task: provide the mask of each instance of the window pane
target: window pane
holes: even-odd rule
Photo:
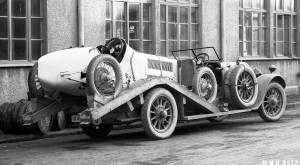
[[[191,0],[191,3],[198,4],[199,2],[199,0]]]
[[[162,40],[166,40],[166,24],[165,23],[161,23],[160,28],[160,39]]]
[[[239,41],[243,41],[243,29],[244,29],[241,25],[239,28]]]
[[[259,43],[257,42],[253,42],[253,50],[252,55],[258,55],[259,53],[259,46],[258,48]]]
[[[8,30],[7,25],[8,27],[7,22],[7,18],[0,18],[0,26],[1,24],[0,29],[0,38],[8,38]]]
[[[180,10],[180,23],[188,23],[188,8],[185,7],[181,7]]]
[[[242,56],[243,56],[243,42],[239,42],[239,55]]]
[[[261,42],[260,47],[260,52],[262,52],[258,54],[264,56],[265,56],[266,52],[266,49],[265,49],[267,46],[266,42]]]
[[[273,40],[276,41],[276,36],[277,32],[276,34],[276,28],[274,28],[273,31]]]
[[[297,44],[292,44],[292,54],[294,55],[298,55],[299,56],[297,53]]]
[[[188,46],[188,42],[186,41],[182,42],[180,42],[180,49],[182,50],[190,48]],[[181,59],[183,57],[188,58],[189,56],[189,51],[184,51],[180,52]]]
[[[251,55],[251,48],[252,50],[251,42],[245,42],[244,45],[245,43],[244,48],[244,54],[245,56],[250,55]]]
[[[169,22],[176,23],[177,23],[177,7],[169,7],[169,12],[168,17],[169,15],[168,19],[169,17]]]
[[[129,7],[129,21],[139,21],[139,4],[130,4]]]
[[[276,0],[276,4],[277,10],[283,10],[283,2],[282,1],[284,0]]]
[[[293,16],[293,28],[297,28],[297,16]]]
[[[243,25],[243,11],[239,11],[239,25]]]
[[[283,15],[278,15],[277,18],[277,27],[282,28],[283,26]]]
[[[266,1],[268,0],[262,0],[262,5],[263,9],[267,9],[267,2]]]
[[[41,19],[32,19],[32,20],[31,24],[32,22],[31,29],[31,34],[33,39],[41,39]]]
[[[281,42],[279,43],[277,43],[277,55],[283,55],[283,43]]]
[[[151,29],[152,23],[144,23],[143,32],[144,41],[145,40],[152,40],[152,27]]]
[[[289,42],[289,30],[284,30],[284,41]]]
[[[175,24],[169,24],[169,39],[173,40],[177,40],[177,25]]]
[[[3,0],[1,1],[0,2],[0,16],[7,16],[7,0]]]
[[[140,42],[138,41],[129,41],[129,46],[135,50],[138,51],[140,51]]]
[[[284,10],[287,11],[291,11],[292,10],[291,5],[291,0],[284,0]]]
[[[255,41],[259,41],[259,29],[257,28],[253,28],[253,40]]]
[[[290,26],[290,16],[288,15],[284,15],[284,26],[285,28],[289,28]]]
[[[252,0],[244,0],[244,8],[251,8],[252,6]]]
[[[41,41],[32,41],[32,55],[31,53],[32,57],[32,60],[37,60],[41,57],[42,53],[41,50],[42,52],[42,46]]]
[[[239,7],[242,8],[243,6],[243,0],[239,0]]]
[[[13,43],[12,46],[12,60],[27,60],[26,57],[26,41],[22,40],[16,40],[11,43]]]
[[[284,54],[285,56],[289,56],[290,55],[289,52],[289,43],[284,43]]]
[[[41,9],[40,0],[31,0],[31,15],[35,17],[40,17],[41,15]]]
[[[125,3],[123,2],[117,2],[115,3],[116,7],[116,10],[113,12],[115,12],[114,16],[115,15],[116,20],[121,20],[125,21],[125,14],[126,16],[125,11]]]
[[[143,5],[143,21],[151,21],[152,19],[152,15],[151,4],[147,3]]]
[[[8,41],[6,40],[0,40],[0,60],[8,60]]]
[[[177,47],[177,41],[170,41],[169,44],[169,52],[171,52],[173,50],[178,50]]]
[[[244,15],[244,26],[252,26],[252,20],[251,22],[252,19],[252,15],[251,17],[252,13],[250,12],[245,12]]]
[[[126,39],[127,37],[125,32],[127,28],[126,27],[126,23],[124,22],[116,22],[116,37],[117,37],[121,38]]]
[[[277,29],[277,40],[279,41],[283,41],[283,29]]]
[[[253,26],[259,26],[259,13],[255,12],[253,12]]]
[[[151,41],[146,41],[148,42],[144,42],[143,45],[143,52],[146,53],[151,54],[152,52],[152,45],[153,45]]]
[[[163,41],[159,43],[161,43],[160,47],[161,45],[161,54],[162,56],[166,56],[166,43],[167,42]]]
[[[246,36],[246,41],[251,41],[252,40],[251,36],[252,38],[252,31],[250,27],[249,28],[245,28],[246,30],[244,36]]]
[[[26,19],[13,19],[12,23],[13,31],[12,29],[13,35],[12,33],[13,38],[26,38]]]
[[[111,1],[106,1],[106,19],[111,19],[111,9],[112,11],[111,5]]]
[[[262,13],[262,26],[267,26],[267,21],[266,23],[267,17],[267,13]]]
[[[262,41],[266,41],[267,39],[267,28],[262,28]],[[274,34],[276,34],[275,31]]]
[[[294,12],[298,11],[297,10],[297,1],[299,0],[294,0],[293,9]]]
[[[26,17],[26,0],[12,0],[12,15],[15,16]]]
[[[261,8],[261,0],[253,0],[253,8]]]
[[[112,29],[111,25],[111,21],[106,21],[106,25],[105,32],[106,39],[108,39],[112,38],[112,32],[111,27]]]
[[[293,30],[292,33],[292,40],[293,42],[297,42],[297,30]]]
[[[166,6],[165,5],[161,5],[160,8],[160,21],[166,22]]]
[[[188,40],[189,39],[188,36],[188,25],[187,24],[183,24],[181,25],[180,26],[180,39],[183,40]]]
[[[139,29],[140,29],[139,27],[139,23],[134,22],[130,22],[129,25],[129,39],[138,39],[140,38]]]
[[[191,10],[191,23],[198,23],[198,15],[197,17],[198,13],[198,8],[196,8],[192,7]]]
[[[192,26],[191,24],[191,31],[192,29],[191,34],[191,40],[198,40],[198,25],[197,24],[193,24]]]

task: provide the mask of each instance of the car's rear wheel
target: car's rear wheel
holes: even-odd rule
[[[279,83],[275,82],[271,82],[268,86],[268,88],[264,96],[264,98],[263,102],[259,108],[258,110],[260,117],[264,120],[268,122],[273,122],[279,120],[285,111],[286,107],[286,96],[285,92],[283,88]]]
[[[117,97],[121,90],[123,81],[122,72],[120,67],[119,64],[116,59],[109,55],[97,55],[99,56],[95,56],[89,64],[87,70],[87,78],[86,80],[88,89],[88,93],[91,95],[97,95],[101,98],[98,101],[103,104],[107,103],[108,102],[114,98]]]
[[[92,125],[84,126],[81,127],[83,132],[88,136],[92,138],[96,138],[100,139],[106,137],[111,131],[113,127],[113,125],[109,125],[99,124],[100,125],[90,124]]]
[[[143,127],[145,131],[148,136],[154,139],[164,139],[170,137],[174,131],[177,124],[178,114],[176,102],[172,94],[167,90],[163,88],[156,88],[149,92],[145,98],[145,102],[142,107],[141,112],[141,118]]]

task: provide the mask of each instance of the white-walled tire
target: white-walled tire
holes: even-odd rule
[[[285,92],[283,88],[279,83],[275,82],[271,82],[268,86],[268,88],[264,96],[263,102],[259,108],[258,110],[260,117],[264,120],[268,122],[273,122],[279,120],[284,113],[286,108],[286,96]]]
[[[148,136],[154,139],[164,139],[170,137],[174,131],[177,124],[178,114],[176,102],[172,94],[167,90],[163,88],[156,88],[149,92],[145,98],[145,102],[142,107],[141,112],[141,118],[143,127],[145,131]]]
[[[99,55],[94,57],[89,64],[87,70],[87,74],[86,81],[88,89],[88,93],[91,95],[97,95],[101,98],[98,101],[103,104],[107,103],[108,102],[114,98],[117,97],[121,90],[123,81],[122,72],[119,64],[115,58],[109,55]]]

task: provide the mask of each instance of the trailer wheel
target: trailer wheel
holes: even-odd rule
[[[286,96],[285,92],[283,88],[279,83],[275,82],[271,82],[268,86],[267,92],[265,93],[263,102],[259,108],[258,110],[260,117],[264,120],[268,122],[273,122],[279,120],[285,111],[286,107]]]
[[[255,102],[257,98],[258,94],[258,86],[256,77],[253,70],[249,66],[241,64],[235,67],[230,75],[230,88],[229,88],[233,103],[239,108],[248,108],[252,106]]]
[[[97,125],[92,124],[88,126],[83,126],[81,127],[83,132],[88,136],[92,138],[96,138],[100,139],[106,137],[111,131],[113,127],[113,125],[105,125],[103,124]]]
[[[52,124],[51,131],[58,131],[63,130],[66,126],[67,121],[67,117],[64,111],[59,111],[61,112],[57,112],[54,116],[53,114],[53,120]]]
[[[87,70],[87,78],[86,80],[88,89],[88,93],[91,95],[97,95],[101,98],[97,100],[98,101],[103,104],[107,103],[108,102],[114,98],[117,97],[120,92],[122,88],[123,79],[121,70],[119,64],[116,59],[109,55],[99,55],[95,57],[94,57],[90,63],[89,64]]]
[[[192,87],[193,92],[200,96],[204,98],[210,103],[211,103],[216,99],[217,93],[217,82],[214,74],[210,68],[206,67],[200,67],[193,76]]]
[[[141,118],[143,127],[145,131],[148,136],[154,139],[164,139],[170,137],[174,131],[177,124],[178,113],[177,108],[176,102],[172,94],[167,90],[163,88],[156,88],[151,91],[147,94],[146,98],[141,110]]]

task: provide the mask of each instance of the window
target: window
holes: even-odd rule
[[[295,10],[296,12],[296,0],[276,0],[275,6],[274,11],[275,9],[274,16],[274,27],[273,31],[274,45],[273,43],[274,54],[277,56],[293,56],[297,55],[297,50],[296,52],[297,46],[297,16]]]
[[[150,0],[144,0],[140,2],[131,3],[129,2],[124,2],[112,0],[107,0],[106,3],[106,41],[113,37],[117,37],[125,39],[132,48],[139,51],[146,53],[152,53],[152,39],[153,35],[152,22],[152,5]]]
[[[198,22],[199,24],[198,15],[198,0],[161,0],[160,11],[160,35],[161,55],[166,56],[170,56],[172,50],[186,49],[191,48],[196,48],[199,40],[198,37]],[[191,53],[187,51],[188,52],[182,52],[178,55],[182,58],[186,57],[186,58],[190,57]]]
[[[43,42],[42,33],[42,19],[43,21],[42,12],[42,0],[33,0],[29,1],[25,0],[1,0],[0,3],[0,61],[33,61],[38,59],[42,54],[42,46]]]
[[[267,29],[266,18],[267,20],[266,0],[240,0],[239,3],[239,55],[242,56],[246,57],[253,56],[265,56],[266,52],[267,37],[266,33]]]

